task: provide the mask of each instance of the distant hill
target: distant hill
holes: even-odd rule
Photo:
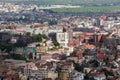
[[[34,3],[42,5],[48,5],[61,4],[65,4],[78,5],[87,5],[85,6],[90,5],[120,5],[120,0],[0,0],[0,2],[9,2],[22,3],[22,2],[27,3]]]

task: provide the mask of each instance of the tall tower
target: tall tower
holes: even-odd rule
[[[69,25],[68,28],[68,33],[69,41],[72,41],[73,39],[73,31]]]
[[[68,36],[68,40],[69,38],[68,42],[68,46],[71,46],[73,42],[73,31],[71,27],[69,25],[68,28],[68,32],[67,30]]]

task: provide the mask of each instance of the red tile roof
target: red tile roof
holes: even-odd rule
[[[95,47],[95,45],[85,44],[84,43],[85,48],[90,49],[96,48]]]
[[[106,55],[104,54],[106,53],[98,53],[97,56],[98,59],[104,59]]]

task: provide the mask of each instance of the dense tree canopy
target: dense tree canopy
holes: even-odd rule
[[[20,54],[10,54],[5,57],[8,59],[12,59],[10,58],[17,60],[26,60],[26,57]]]
[[[8,43],[0,42],[0,49],[3,51],[10,52],[13,48],[13,44]]]

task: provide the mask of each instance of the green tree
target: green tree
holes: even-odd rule
[[[33,35],[31,36],[32,42],[38,42],[42,41],[42,35],[40,34],[36,35]]]
[[[2,51],[9,52],[13,49],[13,44],[9,43],[0,42],[0,48]]]
[[[8,59],[9,59],[22,60],[26,60],[26,57],[20,54],[9,54],[4,57]]]
[[[58,66],[57,65],[56,70],[58,73],[58,77],[60,77],[60,75],[62,68]]]
[[[26,57],[20,54],[13,54],[10,56],[14,59],[19,60],[26,60]]]
[[[33,59],[33,53],[31,53],[28,55],[29,59]]]
[[[36,44],[36,47],[40,47],[40,44]]]
[[[48,37],[44,34],[42,34],[42,38],[46,39]]]
[[[12,57],[10,55],[6,55],[5,58],[6,59],[10,59]]]
[[[57,42],[58,41],[53,39],[52,41],[55,47],[56,45],[56,47],[59,46],[61,45]]]
[[[29,32],[27,32],[26,35],[29,36],[32,34]]]
[[[102,69],[102,70],[105,74],[107,76],[114,76],[114,74],[106,69]]]
[[[14,44],[14,47],[26,47],[27,46],[27,42],[25,42],[22,40],[18,40],[17,43]]]
[[[28,38],[27,43],[40,42],[43,40],[41,39],[46,39],[48,37],[44,34],[33,34],[32,36],[28,36]],[[30,33],[26,34],[29,35],[29,34]]]
[[[75,70],[79,72],[83,71],[83,66],[77,63],[74,63]]]

